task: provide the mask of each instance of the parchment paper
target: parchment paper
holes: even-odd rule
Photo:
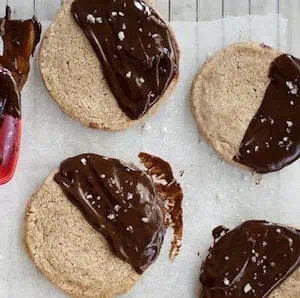
[[[201,140],[190,111],[189,96],[192,79],[209,53],[213,53],[227,44],[242,40],[253,39],[277,47],[285,48],[285,33],[287,21],[276,15],[247,17],[230,17],[223,20],[201,23],[173,23],[182,52],[181,69],[181,79],[173,98],[163,105],[158,114],[145,124],[123,132],[111,133],[91,130],[68,118],[48,95],[41,80],[38,68],[35,62],[28,82],[23,93],[23,125],[22,148],[19,164],[13,182],[0,188],[0,297],[17,298],[51,298],[65,297],[63,293],[56,289],[37,271],[24,252],[22,245],[24,211],[29,197],[48,175],[65,158],[84,152],[94,152],[138,163],[137,153],[144,151],[161,156],[172,164],[175,174],[185,190],[184,207],[184,234],[182,252],[172,265],[167,258],[170,244],[170,232],[166,238],[160,257],[154,265],[150,267],[127,297],[149,298],[156,297],[168,298],[191,297],[198,297],[200,265],[212,240],[211,231],[215,226],[222,224],[232,227],[247,219],[265,219],[291,225],[300,226],[299,205],[300,176],[299,161],[281,172],[260,177],[226,164],[219,159],[208,145]],[[180,170],[184,170],[183,178],[178,176]]]

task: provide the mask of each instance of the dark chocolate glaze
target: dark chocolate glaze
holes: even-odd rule
[[[21,114],[20,107],[20,93],[16,82],[11,72],[5,68],[1,67],[0,68],[0,128],[3,123],[4,119],[4,116],[7,114],[17,118],[18,116],[19,118]],[[1,165],[1,160],[0,163]]]
[[[61,165],[59,173],[55,177],[55,181],[59,184],[70,201],[79,208],[89,223],[98,231],[105,236],[114,254],[125,261],[131,264],[137,273],[141,274],[154,262],[159,254],[164,237],[166,228],[164,210],[160,199],[155,190],[152,179],[133,165],[125,163],[115,159],[107,158],[98,155],[90,154],[84,154],[76,157],[65,160]]]
[[[272,291],[292,273],[297,269],[300,263],[300,231],[298,230],[264,221],[248,221],[230,231],[223,227],[218,227],[213,231],[214,239],[214,244],[209,250],[208,257],[202,266],[200,280],[203,286],[202,295],[203,298],[244,297],[255,297],[259,298],[268,297]]]
[[[267,89],[262,103],[254,118],[252,120],[247,130],[239,151],[239,155],[235,156],[234,160],[251,168],[258,173],[265,173],[277,171],[292,163],[300,157],[300,60],[290,55],[284,54],[274,60],[271,66],[269,74],[271,81]]]
[[[20,90],[22,89],[27,79],[30,69],[30,58],[34,53],[36,47],[40,40],[41,32],[41,26],[34,16],[31,20],[11,20],[11,10],[8,6],[6,9],[6,17],[0,20],[0,34],[3,40],[4,48],[3,54],[0,58],[0,63],[3,67],[8,69],[14,76]]]
[[[0,80],[1,84],[0,91],[0,118],[2,123],[5,114],[8,114],[14,117],[21,117],[21,110],[20,93],[27,79],[30,69],[30,56],[34,53],[36,46],[40,40],[41,30],[41,25],[34,17],[30,20],[11,20],[11,10],[7,5],[5,18],[0,19],[0,35],[3,41],[3,54],[0,58]]]
[[[176,46],[167,25],[151,7],[142,0],[117,0],[113,1],[85,0],[74,0],[72,7],[72,13],[93,47],[101,63],[107,81],[122,110],[133,120],[140,118],[158,101],[178,72],[178,56]]]
[[[172,169],[169,163],[165,161],[158,157],[145,153],[140,153],[139,156],[140,160],[144,165],[149,176],[153,177],[155,185],[157,192],[165,204],[166,211],[167,215],[167,226],[172,227],[174,231],[174,236],[171,247],[169,257],[173,261],[179,253],[181,248],[182,243],[183,221],[183,213],[182,209],[183,193],[182,189],[180,185],[176,180],[173,175]]]

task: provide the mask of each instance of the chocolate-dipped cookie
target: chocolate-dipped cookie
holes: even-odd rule
[[[275,298],[300,297],[300,230],[264,221],[247,221],[234,229],[230,230],[222,226],[217,227],[213,232],[214,242],[210,249],[207,257],[201,268],[200,280],[202,285],[201,298],[208,298],[243,297],[252,297],[261,298],[268,297]]]
[[[119,130],[127,128],[148,117],[156,111],[158,107],[172,92],[177,84],[179,73],[179,49],[172,31],[151,5],[151,1],[137,0],[99,1],[67,0],[45,35],[40,52],[39,62],[42,75],[46,86],[52,96],[66,113],[73,118],[92,128],[111,130]]]
[[[200,131],[205,138],[221,156],[225,160],[260,173],[266,173],[280,170],[298,159],[300,155],[300,129],[298,125],[300,113],[299,89],[300,85],[300,60],[288,54],[282,54],[278,51],[263,44],[248,42],[234,44],[222,50],[206,62],[194,81],[191,95],[193,112]]]
[[[130,290],[143,272],[157,259],[162,245],[166,229],[171,225],[174,229],[174,239],[170,252],[170,257],[174,258],[180,250],[182,231],[182,212],[181,208],[182,194],[180,186],[175,180],[170,167],[168,163],[159,158],[143,153],[140,157],[146,168],[146,173],[135,166],[122,161],[93,154],[85,154],[65,160],[61,165],[59,170],[51,174],[40,188],[31,198],[27,210],[25,220],[25,237],[24,242],[26,251],[39,270],[57,286],[70,295],[76,297],[114,297]],[[153,182],[157,174],[164,182]]]

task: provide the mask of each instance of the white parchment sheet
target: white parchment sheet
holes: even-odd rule
[[[182,52],[180,82],[174,95],[146,125],[140,125],[124,132],[110,133],[88,129],[66,116],[48,94],[41,80],[38,68],[35,62],[28,82],[23,93],[23,123],[22,150],[16,174],[12,183],[0,187],[0,298],[51,298],[65,297],[62,293],[49,283],[35,268],[24,252],[22,245],[24,211],[29,197],[48,175],[65,158],[84,152],[94,152],[138,163],[137,153],[143,151],[158,155],[172,163],[175,174],[185,191],[184,204],[184,230],[183,245],[181,253],[173,264],[169,263],[170,232],[166,237],[162,251],[156,263],[149,268],[132,291],[123,297],[154,298],[193,298],[198,297],[199,285],[198,281],[200,265],[212,240],[211,231],[215,226],[222,224],[232,227],[247,219],[265,219],[291,225],[300,226],[300,208],[299,204],[300,178],[300,162],[296,162],[291,166],[281,172],[260,177],[226,164],[219,159],[208,145],[201,140],[190,111],[189,96],[192,80],[209,53],[213,53],[227,44],[237,41],[251,39],[284,48],[287,21],[276,15],[231,18],[210,22],[173,24]],[[178,176],[180,170],[184,170],[183,178]]]

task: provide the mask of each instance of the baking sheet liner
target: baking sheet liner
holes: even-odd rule
[[[22,247],[24,211],[29,197],[48,175],[65,158],[84,152],[94,152],[138,163],[138,153],[144,151],[160,156],[172,164],[175,175],[184,188],[184,234],[182,251],[173,264],[169,262],[168,255],[172,233],[168,233],[160,256],[156,263],[148,269],[132,291],[123,297],[131,298],[136,297],[143,298],[158,297],[165,298],[198,297],[199,289],[199,273],[200,265],[212,240],[211,231],[215,226],[222,224],[232,227],[247,219],[264,219],[300,227],[298,196],[300,188],[299,178],[300,174],[299,161],[281,172],[267,175],[262,178],[224,163],[201,138],[198,132],[190,110],[189,96],[192,80],[206,58],[229,43],[251,39],[284,49],[287,21],[280,16],[275,14],[264,16],[227,17],[223,19],[210,22],[190,23],[176,22],[172,24],[182,51],[180,82],[172,98],[163,105],[158,113],[146,123],[123,132],[111,133],[96,131],[85,127],[66,116],[48,94],[42,82],[36,60],[34,62],[30,78],[22,94],[23,124],[22,146],[20,159],[15,177],[8,185],[1,186],[0,219],[0,297],[28,298],[65,297],[63,293],[50,284],[35,268],[26,255]],[[44,22],[44,29],[50,24]],[[180,171],[184,171],[183,176],[178,175]]]

